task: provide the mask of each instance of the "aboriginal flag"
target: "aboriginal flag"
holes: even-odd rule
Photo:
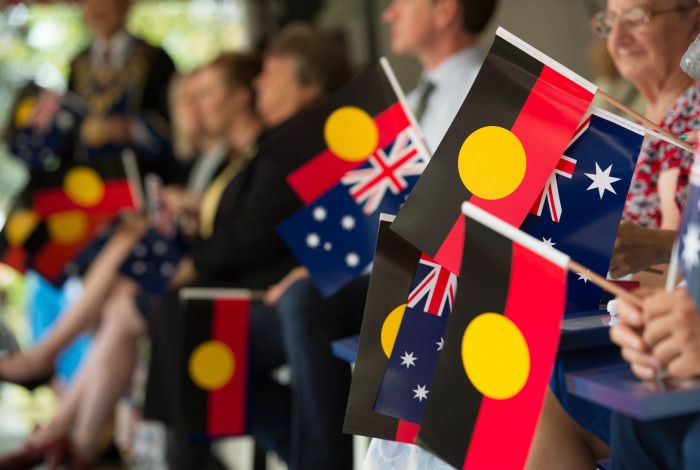
[[[183,336],[180,389],[185,430],[191,439],[212,439],[226,436],[243,435],[246,431],[246,410],[250,308],[250,292],[244,290],[187,288],[179,291],[185,317]]]
[[[596,92],[595,86],[499,27],[491,49],[468,95],[425,171],[392,225],[392,229],[454,273],[459,273],[462,256],[464,226],[460,211],[461,202],[467,200],[515,226],[521,224],[556,166]]]
[[[373,410],[374,406],[403,316],[407,300],[421,253],[389,229],[391,217],[383,215],[380,224],[374,261],[361,329],[358,350],[346,412],[343,433],[355,434],[402,442],[413,443],[418,429],[417,425],[381,414]]]
[[[306,206],[338,184],[346,173],[363,165],[378,151],[392,144],[400,132],[411,126],[407,112],[400,103],[381,65],[375,65],[360,74],[348,84],[316,107],[302,114],[279,132],[267,145],[275,152],[289,156],[290,152],[299,158],[290,157],[279,162],[287,174],[287,182]]]
[[[127,176],[126,160],[120,157],[101,157],[88,162],[57,169],[57,171],[37,173],[32,179],[32,185],[35,209],[40,216],[45,217],[58,212],[77,210],[92,213],[116,213],[123,209],[135,208],[137,204],[135,189]]]
[[[524,466],[556,355],[565,302],[568,257],[469,203],[464,203],[464,211],[468,215],[461,278],[454,308],[446,329],[444,350],[440,356],[416,442],[453,466],[472,469],[485,468],[520,469]]]
[[[112,217],[108,214],[88,214],[78,210],[73,210],[54,213],[43,219],[36,212],[28,209],[16,209],[11,215],[4,229],[0,249],[3,253],[0,261],[22,272],[30,267],[54,285],[60,286],[67,276],[66,267],[80,251],[86,247],[99,231]]]

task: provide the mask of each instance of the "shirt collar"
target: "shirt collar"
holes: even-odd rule
[[[121,66],[126,58],[131,41],[131,36],[123,29],[113,35],[108,41],[101,39],[95,39],[92,46],[91,51],[92,60],[98,62],[103,57],[106,49],[109,48],[110,52],[110,61],[113,66]]]
[[[481,48],[478,44],[474,44],[465,48],[449,57],[436,67],[429,71],[424,71],[421,76],[421,80],[429,81],[437,87],[441,84],[454,78],[458,78],[464,69],[476,66],[480,66],[483,60],[483,52]]]

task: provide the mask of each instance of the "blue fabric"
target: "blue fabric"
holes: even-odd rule
[[[700,414],[694,414],[643,422],[615,413],[612,418],[611,438],[612,450],[612,470],[682,469],[687,470],[700,468]]]
[[[522,230],[538,239],[548,242],[600,275],[605,276],[608,270],[623,208],[643,139],[643,135],[594,113],[588,125],[578,133],[567,149],[534,207],[535,211],[529,214],[521,226]],[[583,276],[570,272],[568,276],[567,302],[566,313],[597,309],[603,290]],[[610,186],[613,190],[595,190],[593,178],[607,172],[613,180]]]
[[[41,341],[50,330],[62,311],[65,311],[74,299],[70,291],[70,283],[62,290],[58,289],[37,273],[29,270],[26,277],[26,291],[27,305],[31,334],[31,343],[35,344]],[[55,365],[57,375],[63,382],[70,383],[77,373],[82,360],[86,355],[92,343],[92,335],[82,334],[71,343],[58,357]]]
[[[624,362],[617,347],[611,346],[602,348],[579,350],[559,353],[555,364],[550,383],[552,391],[568,414],[580,425],[606,443],[610,443],[610,419],[611,413],[609,409],[572,395],[566,390],[565,374],[572,372],[615,364]]]

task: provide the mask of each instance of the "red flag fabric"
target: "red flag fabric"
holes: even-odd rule
[[[465,101],[418,183],[392,224],[392,229],[454,273],[460,273],[464,232],[463,219],[460,214],[460,204],[466,199],[515,226],[520,225],[537,199],[593,98],[596,87],[504,30],[499,29],[491,49]]]
[[[471,205],[466,204],[470,217],[466,223],[467,229],[464,245],[465,258],[454,308],[445,332],[445,344],[428,397],[417,442],[456,468],[478,469],[483,468],[520,469],[524,466],[541,409],[546,389],[556,355],[565,302],[568,257]],[[507,443],[508,451],[503,451],[503,442]]]

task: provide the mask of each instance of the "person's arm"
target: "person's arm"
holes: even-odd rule
[[[680,172],[680,167],[675,167],[661,172],[657,181],[661,215],[661,229],[677,230],[679,228],[681,219],[681,213],[676,202],[676,193]]]
[[[623,221],[620,226],[615,243],[610,265],[610,273],[613,278],[617,278],[636,273],[658,264],[668,263],[674,241],[677,236],[677,230],[660,230],[642,227],[629,221]]]

